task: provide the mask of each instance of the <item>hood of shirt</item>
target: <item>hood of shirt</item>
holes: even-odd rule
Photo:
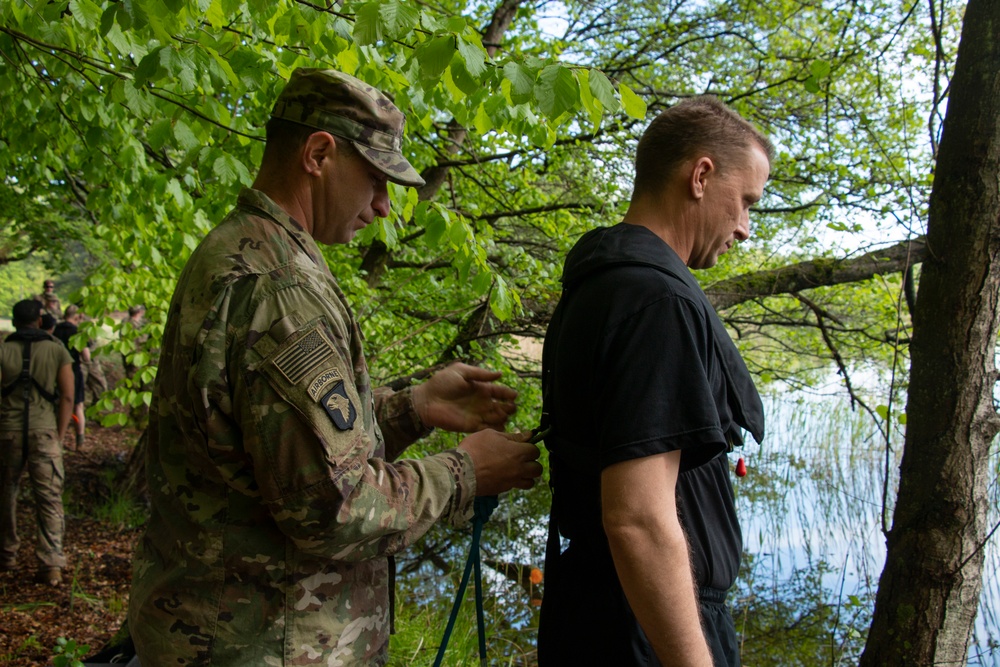
[[[567,256],[562,281],[565,289],[595,273],[619,266],[645,266],[667,273],[685,285],[706,311],[706,320],[711,322],[718,352],[722,360],[728,387],[728,400],[735,422],[742,428],[750,432],[758,443],[762,441],[764,434],[764,422],[763,405],[750,373],[724,325],[691,272],[671,247],[646,227],[624,223],[593,230],[583,235]]]

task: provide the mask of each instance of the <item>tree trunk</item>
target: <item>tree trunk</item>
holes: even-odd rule
[[[887,559],[879,584],[872,625],[860,666],[907,665],[965,665],[981,589],[987,514],[988,452],[999,425],[993,401],[1000,278],[1000,1],[971,0],[967,6],[930,203],[927,249],[915,308],[907,430],[893,524],[887,539]]]

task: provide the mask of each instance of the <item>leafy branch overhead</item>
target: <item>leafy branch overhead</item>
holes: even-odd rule
[[[875,3],[864,14],[847,7],[788,7],[775,3],[651,1],[563,3],[560,9],[513,0],[465,6],[402,1],[329,3],[249,0],[59,0],[46,3],[0,2],[0,165],[5,173],[1,190],[4,223],[0,246],[13,259],[41,250],[56,262],[66,239],[77,238],[100,263],[79,295],[94,315],[146,303],[151,365],[173,283],[189,252],[253,179],[270,106],[292,70],[299,66],[336,67],[386,90],[408,117],[405,150],[428,182],[418,190],[392,187],[393,214],[366,229],[355,246],[327,248],[327,260],[360,311],[376,373],[395,378],[449,356],[465,356],[500,363],[499,346],[511,334],[540,335],[558,292],[562,256],[585,230],[618,221],[627,204],[635,139],[655,113],[683,97],[708,92],[718,95],[773,137],[779,148],[761,210],[753,217],[754,239],[703,277],[724,306],[743,302],[730,321],[756,318],[762,337],[744,336],[743,345],[769,347],[769,294],[814,289],[811,300],[855,323],[835,334],[839,350],[869,349],[847,361],[895,354],[891,345],[870,348],[871,331],[908,328],[908,318],[895,307],[901,283],[880,264],[855,264],[851,275],[823,270],[847,256],[859,233],[881,237],[872,257],[923,235],[939,96],[907,95],[913,85],[945,90],[961,6],[947,4],[939,40],[925,32],[921,7]],[[815,328],[793,328],[783,343],[800,352],[824,356],[825,345]],[[792,299],[782,315],[810,319]],[[57,234],[38,231],[39,215],[50,221]],[[126,400],[141,404],[144,390],[138,385]],[[809,270],[806,284],[789,278]]]

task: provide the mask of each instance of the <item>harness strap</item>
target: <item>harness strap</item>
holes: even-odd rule
[[[58,395],[49,392],[32,376],[30,370],[31,352],[33,343],[39,340],[55,340],[49,335],[42,333],[26,333],[18,331],[7,337],[6,342],[20,342],[22,347],[22,366],[21,371],[15,381],[4,387],[0,388],[0,398],[7,398],[19,385],[22,390],[22,462],[27,463],[29,449],[28,441],[31,392],[32,386],[43,399],[54,405],[58,402]]]
[[[487,667],[485,626],[480,551],[480,543],[483,526],[489,519],[498,502],[498,496],[485,496],[474,499],[473,536],[469,554],[453,607],[433,667],[440,667],[457,618],[458,612],[473,569],[475,570],[476,580],[475,587],[480,666]]]
[[[29,451],[28,442],[29,418],[31,391],[31,383],[26,380],[32,379],[30,375],[30,362],[32,342],[26,341],[22,343],[22,369],[18,381],[23,387],[22,394],[23,400],[22,423],[22,466],[27,464]]]

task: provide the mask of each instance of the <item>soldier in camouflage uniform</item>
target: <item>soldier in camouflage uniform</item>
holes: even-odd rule
[[[55,283],[51,280],[45,280],[43,283],[43,292],[33,298],[41,304],[43,314],[47,313],[53,317],[56,321],[60,320],[63,316],[59,297],[54,293]]]
[[[0,502],[0,570],[14,570],[19,547],[16,519],[17,501],[20,480],[26,467],[34,493],[38,531],[36,550],[39,581],[49,585],[61,584],[61,570],[67,565],[62,546],[64,527],[62,496],[64,476],[62,444],[73,411],[74,383],[71,356],[62,343],[40,329],[42,313],[40,303],[35,300],[23,300],[13,306],[13,323],[16,330],[0,346]],[[28,374],[24,375],[25,346],[28,346]]]
[[[415,541],[436,521],[467,522],[475,495],[491,495],[512,487],[529,488],[540,471],[537,448],[498,430],[513,410],[514,391],[494,383],[500,374],[461,364],[451,365],[417,387],[397,392],[371,387],[357,321],[315,243],[345,243],[376,216],[389,215],[386,180],[413,186],[424,182],[400,153],[404,117],[382,93],[358,80],[331,70],[296,70],[273,109],[262,166],[253,188],[242,191],[235,210],[205,238],[186,265],[171,303],[151,412],[147,469],[153,514],[136,553],[128,623],[143,665],[381,665],[386,663],[390,614],[388,557]],[[470,433],[457,448],[418,460],[395,460],[405,447],[434,427]]]

